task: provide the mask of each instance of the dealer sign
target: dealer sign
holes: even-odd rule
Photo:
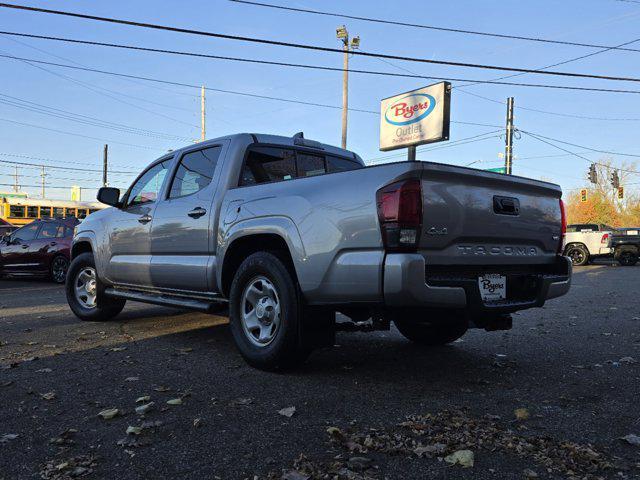
[[[438,83],[381,100],[380,133],[380,150],[384,151],[447,140],[449,136],[451,83],[447,82]]]

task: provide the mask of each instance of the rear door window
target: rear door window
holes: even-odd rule
[[[355,161],[340,157],[332,156],[330,155],[326,157],[327,163],[327,172],[332,173],[353,170],[357,169],[362,168],[362,165]]]
[[[177,169],[171,187],[169,198],[176,198],[193,194],[207,187],[211,182],[222,149],[221,145],[188,153],[183,156]]]
[[[323,156],[321,156],[298,152],[297,157],[297,161],[298,177],[305,177],[321,175],[326,173],[325,161]]]
[[[54,223],[44,223],[37,237],[39,239],[46,239],[57,238],[58,234],[59,225]]]
[[[290,180],[296,178],[296,156],[294,150],[274,147],[257,147],[251,149],[248,154],[241,176],[241,185],[253,185],[261,183]]]

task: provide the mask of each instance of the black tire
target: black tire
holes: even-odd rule
[[[105,287],[96,276],[95,294],[96,303],[94,307],[88,308],[82,304],[76,295],[75,288],[80,274],[87,269],[93,269],[95,273],[95,261],[92,253],[82,253],[73,260],[68,270],[65,288],[68,304],[75,315],[80,319],[84,321],[105,321],[110,320],[121,312],[125,305],[126,300],[112,298],[105,296],[104,291]]]
[[[582,266],[586,265],[589,261],[589,253],[587,249],[584,245],[578,244],[569,245],[564,254],[570,258],[574,266]]]
[[[264,252],[257,252],[246,258],[235,273],[230,290],[229,305],[230,328],[237,348],[247,363],[256,368],[266,370],[274,370],[290,368],[301,364],[310,353],[310,349],[301,347],[300,336],[302,305],[296,281],[282,260],[272,253]],[[250,305],[245,297],[246,291],[263,277],[266,283],[270,283],[269,287],[273,287],[277,295],[279,310],[279,322],[273,332],[268,344],[258,345],[255,336],[251,339],[252,334],[243,319],[243,314]],[[272,322],[268,317],[265,322]],[[265,291],[265,287],[260,287]],[[262,316],[259,321],[263,321]]]
[[[617,259],[619,264],[622,266],[634,266],[638,263],[639,259],[638,255],[631,251],[624,251],[619,254]]]
[[[402,319],[396,318],[394,322],[398,330],[404,337],[417,344],[428,346],[439,346],[451,343],[463,336],[466,332],[468,328],[468,322],[462,315],[451,312],[442,311],[444,312],[430,313],[428,315],[437,315],[439,318],[437,323],[430,323],[423,320]]]
[[[50,277],[52,281],[56,283],[61,284],[65,283],[67,274],[69,267],[69,260],[63,255],[59,255],[54,257],[51,263],[50,270]]]

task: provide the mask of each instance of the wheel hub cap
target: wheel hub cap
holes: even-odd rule
[[[76,276],[74,284],[74,289],[76,300],[85,308],[91,309],[96,307],[97,295],[97,279],[95,269],[90,267],[86,267],[79,272]]]
[[[259,276],[252,279],[247,285],[243,293],[241,307],[242,316],[241,320],[244,333],[249,341],[256,346],[260,347],[264,347],[270,344],[276,336],[280,326],[281,321],[280,316],[280,306],[278,293],[274,285],[270,280],[263,276]]]

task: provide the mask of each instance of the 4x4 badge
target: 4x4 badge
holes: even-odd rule
[[[428,235],[447,235],[448,233],[448,231],[446,227],[439,229],[435,227],[431,227],[427,232]]]

